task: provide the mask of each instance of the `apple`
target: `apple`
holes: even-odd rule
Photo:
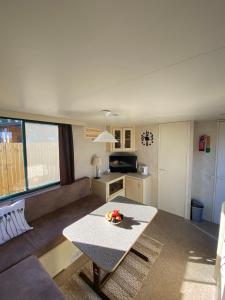
[[[117,210],[114,210],[112,216],[115,217],[119,215],[119,210],[115,209]]]

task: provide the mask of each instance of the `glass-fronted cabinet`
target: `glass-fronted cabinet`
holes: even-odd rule
[[[123,128],[123,137],[124,145],[123,145],[125,150],[130,150],[134,147],[132,147],[132,141],[133,143],[132,138],[133,133],[132,130],[134,129],[130,128]]]
[[[118,142],[114,144],[115,151],[116,150],[121,150],[122,146],[122,129],[114,129],[113,132],[113,134],[115,138]]]
[[[113,128],[112,132],[115,138],[118,142],[113,144],[112,145],[111,150],[114,151],[134,151],[135,149],[134,144],[134,128],[132,127],[123,127],[119,128]]]

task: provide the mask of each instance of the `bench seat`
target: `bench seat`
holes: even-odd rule
[[[62,233],[65,227],[66,227],[102,205],[103,201],[95,195],[91,194],[90,187],[90,179],[85,177],[75,181],[73,184],[66,186],[61,186],[42,192],[29,195],[25,200],[25,211],[26,219],[33,229],[0,245],[0,299],[3,300],[44,300],[61,300],[65,298],[49,275],[49,270],[45,269],[40,262],[47,255],[58,250],[58,260],[56,265],[53,259],[53,266],[59,265],[59,259],[64,255],[61,251],[66,240]],[[70,264],[71,261],[67,252],[65,254]],[[8,204],[17,200],[7,202]],[[51,263],[51,259],[46,261]],[[57,258],[53,255],[54,260]]]
[[[57,245],[65,240],[65,238],[62,234],[63,229],[69,225],[87,214],[103,204],[102,200],[94,195],[89,195],[77,200],[70,204],[60,208],[55,211],[41,217],[29,223],[35,228],[11,240],[0,246],[0,273],[16,264],[25,258],[31,255],[35,255],[39,257]]]
[[[29,256],[29,257],[2,273],[0,273],[0,296],[1,300],[10,300],[8,299],[17,300],[54,300],[63,300],[64,297],[53,280],[49,276],[43,268],[38,260],[35,256]]]

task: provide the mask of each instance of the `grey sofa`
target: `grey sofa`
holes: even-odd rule
[[[55,299],[63,299],[62,295],[54,283],[39,263],[38,258],[39,257],[65,240],[62,232],[64,228],[85,215],[103,204],[101,199],[91,194],[90,187],[90,179],[86,177],[75,181],[70,185],[56,188],[30,196],[25,199],[25,213],[28,223],[35,228],[11,240],[0,246],[0,282],[1,300],[16,299],[32,299],[28,297],[32,293],[34,299]],[[36,269],[36,279],[32,276],[25,276],[21,279],[20,274],[27,271],[26,270],[30,264],[31,269]],[[11,292],[15,291],[15,298],[8,298],[7,286],[13,287]],[[41,277],[45,277],[45,284],[41,285],[36,283],[40,282]],[[39,296],[44,293],[46,297]],[[39,290],[43,288],[42,294]],[[48,278],[48,283],[47,285],[46,278]],[[47,286],[48,293],[45,291]]]

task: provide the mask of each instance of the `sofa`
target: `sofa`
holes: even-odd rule
[[[0,246],[0,282],[1,300],[18,299],[29,299],[36,300],[43,299],[47,300],[54,299],[64,299],[61,293],[50,276],[40,263],[39,259],[66,240],[62,233],[63,229],[74,222],[105,203],[101,199],[91,193],[90,186],[90,179],[86,177],[76,180],[73,184],[65,186],[58,186],[46,191],[41,191],[25,198],[25,215],[26,219],[33,229],[11,240]],[[9,298],[9,290],[11,294]]]

